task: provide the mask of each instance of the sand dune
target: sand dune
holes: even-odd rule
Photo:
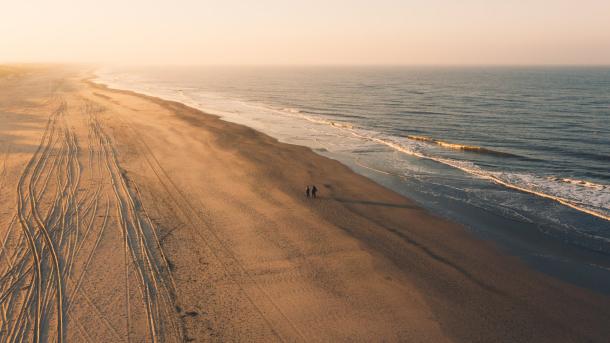
[[[431,215],[412,202],[303,147],[287,145],[245,127],[223,121],[180,104],[101,87],[84,80],[86,75],[78,70],[56,67],[0,79],[0,341],[108,342],[301,341],[515,342],[606,341],[610,334],[609,298],[570,286],[527,269],[520,261],[503,255],[487,242],[475,240],[461,227]],[[315,182],[321,190],[321,198],[314,200],[304,198],[304,185]]]

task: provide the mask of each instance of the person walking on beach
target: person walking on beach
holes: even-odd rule
[[[312,197],[315,198],[317,197],[317,192],[318,190],[315,185],[313,185],[311,191]]]
[[[309,184],[306,188],[306,197],[309,198],[310,196],[310,189]]]

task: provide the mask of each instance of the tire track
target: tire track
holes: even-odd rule
[[[158,241],[155,228],[147,214],[143,209],[136,186],[126,176],[119,164],[117,154],[111,139],[103,130],[96,115],[92,114],[91,122],[93,134],[97,141],[102,152],[105,167],[112,185],[117,215],[124,242],[124,251],[127,259],[126,268],[126,280],[129,280],[129,265],[133,266],[139,281],[138,285],[146,313],[149,339],[153,342],[170,341],[180,341],[182,334],[173,312],[173,303],[174,285],[165,256]],[[129,320],[132,313],[130,309],[131,304],[129,284],[126,284],[126,312]],[[128,321],[127,325],[128,337],[131,330]]]
[[[276,314],[286,322],[294,334],[303,342],[307,341],[303,333],[275,302],[269,293],[264,290],[254,279],[249,271],[244,267],[242,262],[209,226],[208,224],[188,198],[179,188],[167,173],[152,151],[132,124],[128,119],[117,118],[133,132],[134,140],[139,143],[141,153],[165,190],[188,223],[194,228],[201,228],[209,234],[204,236],[200,230],[193,230],[206,245],[213,255],[221,264],[226,274],[245,296],[267,325],[276,338],[281,341],[289,340],[281,334],[272,323],[268,316],[253,299],[251,295],[233,275],[241,275],[248,279],[250,284],[254,285],[255,291],[270,304]],[[226,258],[221,257],[222,253]]]
[[[69,112],[68,101],[58,93],[43,106],[53,107],[44,124],[38,146],[25,165],[16,183],[16,211],[0,242],[0,342],[62,342],[72,338],[84,341],[106,340],[115,342],[145,339],[151,342],[181,342],[183,335],[174,308],[175,284],[153,223],[141,202],[139,189],[127,176],[120,165],[114,143],[102,127],[98,115],[105,110],[91,101],[83,101],[79,115]],[[119,332],[115,317],[105,306],[108,300],[88,295],[87,290],[95,279],[88,276],[105,266],[99,258],[115,248],[121,248],[125,256],[125,265],[110,266],[119,276],[123,268],[125,273],[125,308],[127,316],[125,332]],[[92,319],[102,324],[95,335],[85,329]],[[5,185],[6,165],[4,160],[0,174],[0,186]],[[81,151],[79,132],[89,144]],[[83,193],[80,187],[83,182],[88,183]],[[82,125],[80,131],[70,124]],[[118,245],[117,234],[123,239]]]
[[[58,107],[49,117],[43,131],[40,144],[26,165],[17,183],[17,218],[22,231],[16,234],[11,230],[7,231],[5,242],[10,239],[18,242],[13,248],[14,252],[9,260],[9,267],[0,278],[1,301],[3,308],[0,342],[43,341],[54,331],[55,341],[61,343],[64,338],[64,286],[62,240],[56,238],[71,228],[64,226],[59,227],[54,218],[59,211],[57,205],[61,203],[62,194],[61,189],[68,185],[76,190],[75,179],[68,174],[63,181],[59,175],[56,183],[55,199],[50,202],[45,200],[49,185],[53,183],[53,175],[64,166],[73,169],[76,151],[62,148],[58,150],[56,145],[64,139],[75,138],[69,131],[65,123],[67,104],[65,100],[57,97]],[[55,327],[50,327],[50,321],[55,321]],[[1,252],[6,253],[6,243]],[[50,204],[45,212],[44,204]]]

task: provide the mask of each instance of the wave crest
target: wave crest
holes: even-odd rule
[[[425,136],[420,136],[410,135],[406,137],[411,140],[420,141],[428,143],[435,144],[444,148],[458,150],[490,155],[506,157],[523,158],[523,157],[515,154],[494,150],[478,146],[465,145],[447,142],[429,137]]]

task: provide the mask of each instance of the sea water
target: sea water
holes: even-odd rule
[[[610,67],[333,67],[183,67],[105,68],[98,72],[98,81],[110,86],[179,101],[230,121],[246,125],[289,143],[307,146],[319,153],[343,162],[354,170],[416,201],[433,213],[461,223],[482,237],[491,239],[544,270],[565,277],[578,284],[598,284],[595,288],[610,292]],[[574,272],[588,275],[575,277]]]

